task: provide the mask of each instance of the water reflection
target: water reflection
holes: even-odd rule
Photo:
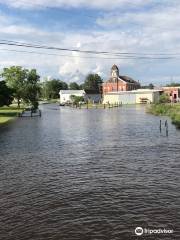
[[[45,105],[42,118],[26,119],[22,118],[6,127],[0,134],[0,192],[0,221],[1,225],[0,239],[6,240],[15,239],[21,240],[31,239],[84,240],[88,239],[97,240],[135,239],[134,230],[137,226],[153,228],[165,227],[178,231],[173,234],[172,239],[178,239],[180,218],[178,214],[180,208],[179,199],[180,195],[178,190],[179,186],[180,167],[179,163],[180,155],[180,147],[179,143],[180,133],[169,123],[169,137],[165,138],[165,132],[159,133],[159,117],[147,115],[142,107],[124,107],[119,109],[85,110],[64,108],[54,105]],[[170,239],[166,234],[159,239]]]

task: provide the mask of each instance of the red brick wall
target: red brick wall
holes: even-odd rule
[[[178,98],[180,97],[179,94],[179,92],[177,88],[169,87],[171,88],[165,88],[163,89],[164,93],[168,95],[170,99],[170,100],[174,100]],[[176,95],[176,98],[175,97]]]
[[[108,92],[123,91],[129,91],[134,90],[138,88],[135,84],[131,84],[120,81],[119,80],[117,85],[117,83],[110,83],[108,82],[103,84],[103,94]]]

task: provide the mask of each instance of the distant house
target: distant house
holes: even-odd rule
[[[140,84],[139,82],[134,80],[130,77],[126,76],[123,76],[119,74],[119,70],[117,66],[115,65],[113,65],[111,69],[111,76],[103,85],[103,94],[105,94],[109,92],[127,91],[130,91],[135,90],[140,88]]]
[[[59,94],[60,96],[60,104],[71,103],[72,101],[71,97],[72,95],[82,97],[86,98],[85,97],[86,94],[84,90],[60,90]]]
[[[175,87],[163,87],[162,89],[165,94],[169,96],[169,99],[173,102],[175,102],[180,101],[180,85],[179,87],[177,86]]]

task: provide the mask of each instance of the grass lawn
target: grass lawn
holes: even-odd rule
[[[8,121],[12,120],[18,116],[18,113],[21,113],[23,110],[23,108],[18,108],[14,106],[9,106],[11,107],[0,107],[0,125],[8,122]]]

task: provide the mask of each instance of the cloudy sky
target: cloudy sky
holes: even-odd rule
[[[109,77],[111,65],[116,64],[119,66],[121,74],[130,76],[144,84],[152,83],[158,85],[162,85],[174,81],[180,81],[180,32],[179,28],[180,24],[180,0],[117,0],[113,1],[105,0],[37,0],[33,2],[32,0],[0,0],[0,68],[13,65],[19,65],[30,68],[36,68],[42,77],[48,76],[70,82],[75,81],[82,82],[87,74],[91,72],[100,74],[105,81]],[[108,54],[91,54],[67,51],[49,50],[37,49],[12,46],[1,44],[8,41],[12,41],[70,49],[76,49],[86,51],[110,52]]]

